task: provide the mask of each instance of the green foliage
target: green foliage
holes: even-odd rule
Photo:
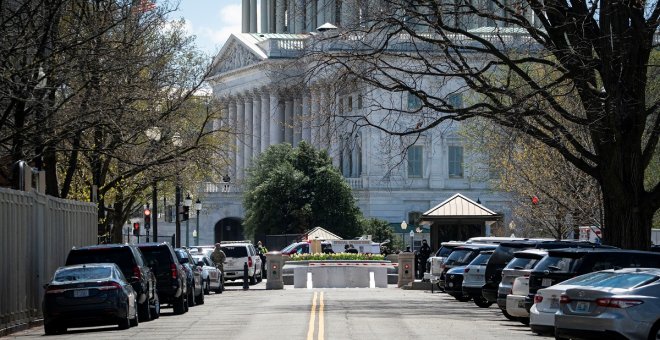
[[[349,253],[345,253],[325,254],[322,253],[318,254],[295,254],[291,255],[289,261],[313,261],[336,260],[349,260],[380,261],[384,260],[384,256],[377,254]]]
[[[301,142],[297,149],[288,144],[274,145],[261,154],[250,169],[245,190],[244,203],[246,214],[244,225],[248,235],[261,234],[300,233],[315,227],[320,226],[345,238],[350,238],[361,235],[360,212],[356,205],[350,188],[341,175],[332,165],[331,160],[325,151],[318,151],[305,142]]]
[[[363,234],[367,235],[371,235],[371,239],[375,242],[381,243],[388,239],[393,242],[396,237],[393,229],[392,229],[387,221],[375,218],[371,218],[362,220]]]

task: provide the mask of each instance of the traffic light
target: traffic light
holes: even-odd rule
[[[151,212],[149,208],[145,208],[144,211],[144,221],[145,229],[149,229],[150,227]]]
[[[133,225],[133,235],[135,236],[139,236],[140,230],[140,223],[138,222],[134,222]]]
[[[189,218],[189,207],[185,206],[183,206],[183,209],[181,221],[187,221]]]

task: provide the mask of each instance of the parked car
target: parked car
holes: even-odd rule
[[[71,249],[64,264],[69,265],[95,263],[115,263],[129,281],[137,294],[138,310],[140,321],[148,321],[159,317],[160,313],[160,297],[157,290],[157,285],[155,275],[152,270],[148,265],[143,254],[138,248],[133,245],[127,244],[109,244],[105,245],[98,245]]]
[[[448,242],[443,242],[440,247],[427,261],[426,268],[424,276],[424,280],[432,282],[432,284],[437,284],[444,269],[442,265],[447,257],[450,255],[454,248],[461,246],[466,244],[466,242],[460,241],[450,241]]]
[[[479,255],[480,251],[485,250],[492,250],[497,246],[492,244],[466,244],[466,245],[455,247],[451,253],[446,259],[442,265],[443,271],[440,276],[438,284],[441,288],[445,287],[446,272],[451,269],[458,266],[466,266]],[[462,284],[461,287],[461,291],[460,295],[462,296]]]
[[[126,329],[138,325],[137,294],[130,283],[126,279],[117,265],[113,263],[92,263],[77,265],[65,266],[57,269],[51,281],[45,285],[45,294],[43,303],[44,329],[46,335],[65,333],[69,327],[84,327],[117,324],[120,329]]]
[[[308,242],[295,242],[290,244],[284,248],[280,251],[283,255],[302,254],[306,254],[310,253],[310,246]]]
[[[247,264],[249,283],[251,284],[255,284],[262,279],[261,267],[261,260],[253,244],[249,241],[230,241],[226,242],[222,242],[221,248],[226,256],[226,261],[224,267],[225,280],[234,280],[243,278],[244,265]]]
[[[463,294],[462,285],[464,277],[466,266],[457,266],[447,271],[445,275],[445,283],[444,292],[452,296],[459,301],[464,302],[469,301],[472,297]]]
[[[202,267],[197,264],[188,250],[184,248],[175,248],[175,253],[179,262],[184,268],[186,271],[187,278],[188,296],[189,305],[191,306],[204,304],[204,294],[202,280]]]
[[[502,280],[502,271],[506,266],[514,257],[515,252],[527,249],[551,249],[572,247],[573,248],[586,247],[590,249],[600,247],[599,245],[587,242],[575,241],[560,241],[545,239],[524,239],[516,241],[500,243],[493,253],[488,262],[486,268],[485,283],[482,289],[482,295],[488,301],[493,302],[497,302],[502,311],[504,316],[515,321],[516,319],[507,313],[505,308],[506,304],[506,295],[502,294],[498,295],[499,285]]]
[[[485,282],[485,272],[486,264],[493,252],[493,250],[482,250],[476,258],[465,267],[462,287],[463,295],[471,298],[476,305],[482,308],[489,308],[494,302],[489,302],[484,299],[481,292],[483,286]]]
[[[154,271],[161,303],[169,304],[173,309],[175,314],[184,314],[188,309],[188,301],[187,296],[188,292],[187,283],[187,275],[184,268],[179,262],[173,249],[169,243],[144,243],[137,245],[144,255],[148,264]]]
[[[559,339],[580,338],[595,338],[660,339],[660,269],[629,268],[618,270],[609,270],[602,272],[608,274],[599,281],[588,286],[567,289],[560,297],[560,309],[555,315],[555,337]]]
[[[502,279],[498,287],[498,297],[497,302],[500,309],[513,317],[519,317],[509,312],[507,306],[509,299],[518,301],[521,299],[517,297],[511,297],[514,280],[521,276],[529,276],[529,274],[534,267],[541,259],[547,255],[547,251],[543,249],[526,249],[528,250],[519,251],[514,253],[514,257],[506,266],[502,271]],[[522,315],[523,319],[518,319],[525,323],[529,322],[526,319],[529,315]],[[524,309],[525,298],[527,297],[528,293],[522,296],[522,306]]]
[[[224,288],[224,280],[223,273],[217,268],[215,263],[207,256],[200,254],[192,254],[193,258],[202,269],[202,275],[203,289],[205,294],[209,295],[211,290],[219,294],[223,292]]]
[[[624,268],[660,268],[660,254],[652,252],[614,249],[579,249],[565,249],[549,250],[547,256],[543,258],[531,272],[529,280],[529,293],[534,295],[534,303],[530,308],[530,326],[536,333],[554,332],[554,315],[559,307],[559,299],[561,294],[572,285],[584,286],[590,283],[592,279],[599,279],[599,276],[579,276],[583,279],[567,280],[582,274],[601,271],[605,269]]]
[[[507,295],[506,311],[510,315],[518,318],[518,320],[525,324],[529,324],[529,312],[525,306],[525,301],[529,294],[529,276],[521,276],[516,278],[515,278],[512,286],[512,290],[511,294]]]

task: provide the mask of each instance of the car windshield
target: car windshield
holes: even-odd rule
[[[170,252],[168,248],[164,247],[145,247],[140,249],[143,253],[147,261],[148,266],[155,269],[159,272],[165,272],[170,270],[170,266],[172,261]]]
[[[98,280],[102,280],[111,277],[112,269],[109,267],[80,267],[76,268],[67,268],[59,270],[54,274],[53,282],[66,282],[77,281]]]
[[[242,257],[246,257],[248,256],[247,249],[245,246],[223,246],[222,249],[226,256],[229,257],[235,257],[233,258]]]
[[[436,256],[441,257],[445,257],[449,256],[452,252],[454,248],[455,247],[452,247],[442,246],[436,255]]]
[[[629,289],[658,279],[659,278],[655,275],[644,273],[625,273],[603,272],[596,272],[587,274],[562,282],[561,284],[610,288],[614,288]]]
[[[473,251],[468,249],[459,249],[461,250],[456,250],[451,253],[447,259],[445,263],[447,265],[452,265],[463,264],[468,263],[470,258],[473,254]]]
[[[489,264],[494,264],[499,267],[502,268],[508,264],[514,256],[513,254],[518,251],[532,247],[528,245],[522,245],[522,244],[518,247],[512,246],[500,245],[495,249],[490,259],[489,260]]]
[[[522,270],[533,269],[535,265],[539,262],[540,258],[530,258],[516,257],[504,268],[507,269],[515,269]]]
[[[553,256],[546,256],[540,261],[534,269],[536,271],[543,271],[547,270],[551,272],[560,273],[568,273],[575,272],[577,267],[581,264],[582,258],[569,257]]]
[[[480,254],[468,265],[486,265],[487,262],[491,255],[492,254]]]
[[[291,251],[297,244],[298,243],[294,243],[292,244],[291,244],[287,246],[280,251],[283,253],[287,253]]]

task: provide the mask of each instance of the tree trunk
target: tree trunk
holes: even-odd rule
[[[653,214],[649,214],[646,210],[638,204],[639,198],[629,192],[628,197],[610,197],[606,196],[604,199],[604,213],[605,227],[602,231],[603,235],[603,240],[605,244],[627,249],[632,249],[649,250],[651,243],[651,230]]]

